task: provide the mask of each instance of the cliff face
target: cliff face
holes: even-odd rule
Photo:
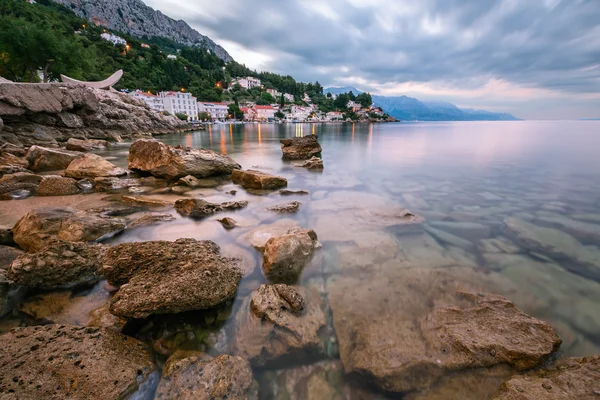
[[[139,38],[148,37],[163,37],[188,46],[199,45],[209,49],[226,62],[233,60],[226,50],[215,43],[209,38],[200,34],[183,21],[177,21],[146,5],[140,0],[54,0],[68,7],[81,17],[108,28],[128,33]]]
[[[66,142],[69,138],[90,139],[119,140],[125,138],[177,132],[190,129],[190,125],[173,116],[165,116],[161,113],[152,110],[144,103],[125,94],[94,89],[82,85],[52,84],[33,84],[4,82],[0,81],[0,137],[0,143],[7,142],[20,146],[42,145],[48,147],[58,147],[60,142]]]

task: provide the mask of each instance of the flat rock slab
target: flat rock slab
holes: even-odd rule
[[[0,395],[1,399],[124,399],[134,394],[156,369],[149,349],[140,341],[109,330],[60,325],[48,325],[14,329],[10,333],[0,336]]]
[[[246,201],[227,202],[219,204],[214,204],[202,199],[181,199],[176,201],[175,206],[176,211],[182,216],[192,218],[204,218],[219,212],[242,209],[248,206],[248,202]]]
[[[341,358],[346,373],[355,373],[387,392],[409,392],[427,389],[450,373],[507,364],[520,371],[535,367],[558,349],[561,341],[548,324],[524,314],[505,298],[499,296],[466,292],[468,284],[441,270],[408,267],[399,270],[367,276],[334,276],[327,281],[329,296]]]
[[[72,161],[81,155],[82,153],[60,149],[48,148],[37,146],[31,146],[26,154],[26,158],[29,163],[29,168],[33,171],[53,171],[66,169]]]
[[[117,177],[127,175],[127,171],[114,165],[100,156],[95,154],[83,154],[72,161],[64,172],[65,177],[80,179],[87,178],[110,177]]]
[[[172,147],[158,141],[142,139],[133,143],[129,151],[128,161],[130,169],[146,172],[160,178],[172,179],[185,177],[189,175],[198,178],[203,178],[216,175],[230,175],[233,171],[242,168],[234,160],[227,156],[205,149],[196,149],[181,146]]]
[[[325,315],[321,307],[321,298],[316,289],[310,289],[280,284],[276,285],[262,285],[245,300],[236,318],[234,336],[230,344],[231,353],[247,359],[254,365],[260,367],[276,365],[284,359],[288,360],[292,357],[308,359],[324,354],[323,344],[319,336],[319,331],[324,328],[326,324]]]
[[[515,376],[504,384],[496,400],[537,400],[541,399],[548,400],[591,400],[600,398],[600,356],[592,356],[594,357],[576,358],[562,360],[550,370],[540,370],[523,375]]]
[[[297,137],[280,140],[282,147],[283,159],[290,160],[307,160],[313,157],[320,157],[322,150],[321,145],[319,144],[317,135],[306,135],[308,136],[296,138]]]
[[[232,174],[232,182],[239,185],[247,189],[264,190],[274,190],[286,187],[288,183],[286,178],[269,174],[264,172],[253,170],[235,170]]]
[[[156,399],[189,399],[222,400],[258,400],[258,384],[254,379],[249,362],[239,357],[234,357],[227,355],[221,355],[213,359],[209,356],[203,356],[191,357],[178,360],[172,362],[168,361],[163,371],[163,376],[156,393]]]
[[[302,163],[295,164],[296,167],[300,167],[305,168],[309,170],[316,171],[322,171],[324,168],[323,160],[317,157],[313,157],[308,160]]]
[[[23,249],[30,252],[40,251],[46,247],[49,241],[58,239],[72,242],[93,241],[108,235],[124,230],[127,225],[123,219],[108,217],[69,208],[39,208],[30,212],[20,219],[13,228],[13,239]]]
[[[104,260],[103,274],[111,285],[121,287],[111,301],[110,311],[117,316],[137,318],[145,318],[153,314],[166,314],[211,308],[234,297],[242,274],[239,259],[222,257],[218,246],[210,241],[197,241],[193,239],[180,239],[175,242],[163,241],[120,244],[109,249]]]

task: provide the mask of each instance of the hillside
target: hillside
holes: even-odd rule
[[[373,100],[376,105],[381,107],[387,113],[403,121],[514,121],[519,119],[507,113],[499,113],[482,110],[460,108],[453,104],[447,102],[435,101],[421,101],[417,99],[406,96],[384,96],[372,95]],[[353,87],[336,87],[324,89],[326,93],[338,94],[352,91],[355,95],[363,92]]]
[[[114,30],[126,33],[141,39],[147,39],[157,37],[165,38],[186,46],[200,46],[208,49],[215,53],[219,58],[226,62],[233,60],[226,50],[192,28],[184,21],[177,21],[146,5],[140,0],[54,0],[72,10],[79,16],[93,22],[98,25]]]

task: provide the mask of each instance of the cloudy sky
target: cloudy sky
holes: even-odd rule
[[[460,106],[508,112],[525,119],[600,118],[600,0],[255,0],[251,1],[235,0],[145,0],[146,4],[174,18],[183,20],[224,47],[236,60],[256,69],[292,75],[296,80],[321,82],[325,86],[352,86],[381,95],[408,95],[424,100],[442,100],[452,102]]]

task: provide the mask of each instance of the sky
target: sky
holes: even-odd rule
[[[299,81],[318,81],[324,86],[350,86],[379,95],[405,95],[424,100],[450,101],[458,106],[510,113],[523,119],[563,119],[600,118],[600,0],[255,0],[251,1],[235,0],[145,0],[146,4],[175,19],[181,19],[225,48],[235,60],[259,71],[268,71],[292,76]]]

